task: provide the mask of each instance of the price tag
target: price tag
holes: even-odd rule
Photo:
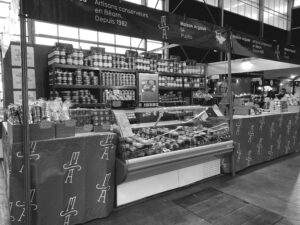
[[[200,118],[202,121],[206,121],[207,117],[208,119],[208,115],[205,111],[200,117]]]
[[[48,121],[41,121],[39,124],[40,129],[48,129],[52,127],[53,123],[52,123]]]
[[[117,121],[117,123],[119,126],[123,137],[128,137],[133,136],[133,132],[132,131],[131,126],[127,117],[125,113],[119,112],[113,112],[115,113],[115,117]]]

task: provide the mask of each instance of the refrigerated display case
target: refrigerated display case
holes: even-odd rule
[[[119,184],[117,187],[117,205],[119,206],[159,193],[187,185],[215,175],[220,174],[221,166],[221,156],[225,154],[231,154],[233,151],[233,142],[230,134],[229,123],[229,119],[224,117],[217,106],[204,107],[202,106],[178,106],[180,107],[156,108],[139,108],[132,110],[115,110],[114,112],[120,135],[120,139],[117,154],[117,179]]]

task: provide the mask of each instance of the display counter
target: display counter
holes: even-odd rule
[[[91,220],[108,216],[112,210],[114,205],[115,187],[115,153],[117,140],[117,136],[112,133],[87,133],[68,138],[63,138],[31,142],[30,146],[31,184],[31,201],[33,222],[32,225],[41,225],[64,224],[72,225],[86,222]],[[5,174],[9,196],[10,215],[11,225],[25,224],[24,181],[24,171],[22,143],[11,144],[8,140],[6,124],[4,122],[3,131],[3,144],[4,154]]]
[[[155,108],[128,110],[115,110],[114,112],[117,122],[120,126],[121,140],[119,144],[117,166],[118,181],[117,192],[117,205],[120,206],[153,195],[190,184],[212,176],[220,174],[220,158],[225,154],[231,154],[233,150],[233,144],[229,132],[228,119],[224,118],[217,107],[185,106],[183,107]]]
[[[233,125],[233,138],[235,149],[235,154],[234,159],[236,171],[239,171],[251,166],[272,160],[291,153],[300,151],[300,111],[296,112],[290,112],[275,114],[277,113],[268,113],[260,115],[248,116],[234,116]],[[223,159],[223,167],[228,173],[231,166],[227,167],[226,159]]]

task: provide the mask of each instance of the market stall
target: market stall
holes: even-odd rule
[[[300,139],[299,130],[300,125],[299,120],[299,99],[291,95],[286,96],[280,100],[276,98],[274,100],[265,98],[266,103],[264,108],[254,107],[253,101],[254,95],[249,93],[236,96],[235,101],[238,111],[233,117],[233,138],[235,149],[235,154],[234,161],[237,172],[250,166],[269,161],[284,155],[299,151],[299,143]],[[232,74],[238,74],[250,72],[268,71],[268,79],[276,78],[275,74],[281,73],[281,69],[290,70],[295,70],[300,68],[299,51],[293,46],[288,46],[276,44],[275,46],[271,43],[251,36],[235,32],[232,36],[233,48],[233,53],[247,56],[247,58],[231,60]],[[208,76],[226,72],[227,65],[225,62],[216,62],[208,65]],[[222,164],[225,171],[230,171],[230,167],[228,167],[231,163],[228,159],[224,158]],[[273,79],[268,84],[272,86],[276,84]],[[264,82],[260,78],[255,80],[258,80],[263,86]],[[250,100],[253,104],[248,104]]]
[[[46,165],[32,160],[30,146],[34,143],[46,157],[54,158],[47,146],[65,148],[65,143],[74,141],[78,152],[89,152],[90,145],[92,155],[86,155],[87,165],[101,166],[93,161],[89,162],[89,156],[96,160],[97,148],[101,142],[95,138],[104,134],[87,134],[83,137],[71,137],[32,141],[32,122],[28,118],[37,112],[27,105],[29,99],[43,97],[51,98],[50,105],[59,97],[63,102],[71,101],[75,107],[91,108],[97,112],[84,109],[70,113],[71,118],[76,120],[76,132],[99,131],[108,130],[112,128],[106,118],[97,108],[113,107],[116,124],[113,130],[120,133],[121,141],[117,150],[118,160],[116,173],[118,185],[117,192],[117,205],[122,205],[151,195],[183,186],[220,173],[220,155],[232,153],[233,145],[230,133],[231,120],[230,107],[227,119],[219,112],[218,107],[208,107],[192,106],[197,91],[205,90],[205,66],[192,60],[185,62],[178,59],[164,59],[154,54],[147,54],[140,56],[129,50],[124,56],[107,53],[101,48],[95,48],[84,52],[69,45],[57,44],[47,51],[45,46],[32,46],[26,49],[25,30],[22,30],[21,48],[10,48],[16,50],[13,54],[8,56],[8,63],[13,64],[12,55],[22,56],[18,65],[10,65],[8,69],[13,78],[9,78],[7,105],[12,101],[23,102],[23,111],[18,113],[25,119],[17,125],[23,124],[23,145],[19,144],[18,148],[23,148],[24,176],[22,185],[25,189],[25,205],[24,216],[17,222],[31,224],[43,223],[47,218],[45,213],[48,208],[39,199],[44,199],[44,194],[48,189],[42,190],[47,184],[34,183],[46,175],[51,176],[49,187],[53,183],[66,191],[63,178],[68,175],[68,171],[62,171],[66,162],[60,159],[51,174]],[[67,25],[163,41],[173,42],[181,45],[192,46],[228,51],[227,30],[205,22],[182,17],[166,12],[152,9],[123,1],[105,1],[97,2],[51,1],[43,3],[34,0],[24,2],[24,12],[28,18]],[[89,205],[96,200],[103,201],[105,190],[108,170],[100,170],[104,174],[102,186],[91,185],[92,191],[84,190],[84,184],[75,200],[82,201],[82,208],[86,202],[88,209],[79,209],[68,214],[67,210],[74,207],[75,201],[73,191],[70,198],[65,192],[60,193],[67,203],[58,201],[51,202],[53,217],[68,224],[82,223],[92,219],[107,216],[113,203],[113,198],[107,198],[109,208],[94,208],[101,211],[96,214],[91,213],[90,217],[79,217],[80,210],[84,210],[89,215]],[[31,206],[31,191],[38,189],[36,206],[42,212],[36,215]],[[99,181],[99,176],[95,177],[73,170],[75,176],[77,172],[88,180]],[[150,132],[159,134],[160,140],[151,141],[149,136]],[[172,177],[169,184],[157,184],[169,175]],[[5,147],[14,160],[15,150]],[[26,61],[26,50],[30,51],[32,60]],[[141,120],[132,125],[132,114]],[[64,151],[55,151],[58,155],[66,160]],[[20,162],[15,160],[7,164],[13,167]],[[92,196],[99,188],[100,194],[97,199]],[[180,106],[166,109],[156,106]],[[231,98],[231,91],[222,94]],[[11,193],[15,192],[14,185],[10,185]],[[198,171],[194,176],[188,176],[192,171]],[[115,13],[105,14],[108,8]],[[11,175],[9,183],[12,184],[14,177]],[[22,73],[15,73],[16,66]],[[112,196],[113,182],[109,189]],[[135,190],[135,197],[131,197],[132,190]],[[89,191],[86,197],[81,191]],[[46,94],[40,91],[45,86]],[[115,108],[128,108],[120,111]],[[93,119],[94,113],[100,114]],[[14,82],[17,76],[19,83]],[[60,210],[62,203],[65,208]],[[22,13],[22,23],[25,18]],[[126,121],[131,125],[126,127]],[[55,182],[52,177],[58,177]],[[145,187],[144,181],[149,182]],[[8,156],[5,161],[10,162]],[[104,162],[103,167],[107,167]],[[19,95],[14,94],[18,91]]]

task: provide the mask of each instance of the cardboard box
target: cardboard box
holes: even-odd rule
[[[249,106],[234,106],[234,115],[250,115],[251,113],[251,108],[253,107]]]
[[[75,132],[78,133],[85,133],[92,132],[93,130],[93,125],[91,124],[87,124],[82,127],[77,127],[76,125],[75,130]]]
[[[55,127],[54,123],[46,121],[44,121],[38,124],[29,124],[29,129],[30,141],[53,139],[55,138]],[[23,142],[23,125],[19,124],[15,125],[8,121],[7,125],[8,135],[8,139],[10,144]]]
[[[103,123],[104,124],[98,126],[94,126],[94,132],[111,132],[111,124],[108,122],[107,122]]]
[[[64,121],[59,123],[55,123],[55,137],[57,138],[70,137],[75,136],[75,129],[76,121],[74,120],[67,120],[69,121]]]

